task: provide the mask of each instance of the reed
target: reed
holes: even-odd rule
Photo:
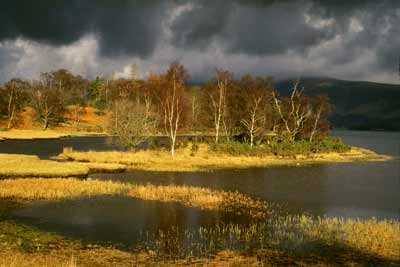
[[[120,250],[114,247],[68,240],[61,236],[11,221],[0,221],[0,266],[103,266],[267,266],[397,266],[400,262],[399,248],[400,232],[399,222],[388,221],[329,218],[312,218],[308,216],[301,215],[270,219],[262,222],[245,225],[229,224],[216,225],[212,227],[193,230],[172,228],[167,231],[159,231],[137,245],[135,250]]]

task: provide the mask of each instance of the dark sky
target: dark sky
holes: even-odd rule
[[[193,79],[200,81],[209,78],[216,68],[226,68],[238,75],[247,73],[274,76],[278,79],[293,76],[326,76],[344,79],[397,83],[398,60],[400,53],[400,0],[335,0],[274,0],[265,1],[237,0],[170,1],[162,0],[115,1],[101,0],[2,0],[0,4],[0,82],[15,77],[35,78],[41,72],[61,68],[65,68],[89,77],[99,75],[120,77],[129,74],[131,64],[136,63],[140,76],[145,76],[150,70],[161,71],[176,59],[187,67]]]

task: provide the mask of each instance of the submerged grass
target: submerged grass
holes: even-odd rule
[[[299,155],[293,158],[284,158],[270,155],[260,156],[236,156],[224,153],[215,152],[209,149],[208,145],[202,144],[195,153],[189,148],[177,149],[175,157],[172,157],[168,151],[158,150],[119,152],[115,151],[107,152],[96,152],[92,151],[84,152],[78,152],[71,149],[65,149],[59,158],[73,161],[84,162],[107,163],[115,163],[125,165],[132,169],[152,171],[182,171],[180,172],[204,171],[223,168],[237,168],[264,167],[284,165],[292,165],[337,162],[365,161],[372,160],[388,160],[392,158],[388,156],[379,155],[371,151],[364,149],[352,147],[349,151],[340,153],[336,152],[315,154],[307,156]]]
[[[159,253],[161,258],[164,254],[172,254],[183,258],[193,255],[205,256],[211,254],[216,253],[222,249],[237,251],[244,251],[250,255],[256,255],[267,261],[272,261],[270,251],[279,252],[281,258],[291,262],[290,266],[301,260],[332,264],[334,266],[363,266],[367,263],[372,266],[397,266],[400,262],[400,223],[396,221],[385,220],[379,221],[375,219],[366,220],[334,218],[314,218],[304,215],[288,216],[269,217],[263,221],[246,225],[228,224],[223,224],[207,228],[200,228],[196,230],[184,230],[174,229],[154,234],[152,238],[148,238],[146,245]]]

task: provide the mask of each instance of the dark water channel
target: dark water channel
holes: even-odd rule
[[[261,168],[238,170],[226,170],[198,173],[164,173],[136,171],[117,174],[102,174],[92,175],[92,179],[111,179],[125,182],[142,183],[192,185],[227,190],[236,190],[280,205],[290,213],[307,213],[312,215],[388,219],[400,220],[400,161],[372,162],[341,164],[329,164],[289,167]],[[155,231],[173,226],[181,228],[197,228],[201,226],[212,226],[219,222],[238,222],[239,218],[230,218],[221,213],[207,212],[192,208],[185,208],[177,204],[170,204],[119,197],[117,198],[96,198],[88,200],[74,200],[57,203],[52,202],[35,204],[15,212],[14,217],[49,230],[56,231],[75,238],[92,241],[106,241],[130,245],[144,236],[140,233],[147,231]],[[43,158],[48,158],[61,152],[63,147],[71,147],[82,150],[110,150],[117,149],[103,137],[80,137],[46,141],[8,141],[0,142],[0,153],[17,153],[36,154]],[[369,148],[381,153],[400,157],[400,133],[382,132],[365,132],[337,131],[332,133],[341,137],[348,144]]]

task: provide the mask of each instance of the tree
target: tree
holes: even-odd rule
[[[311,100],[312,108],[312,118],[309,120],[312,122],[312,126],[311,131],[309,135],[309,141],[312,142],[318,130],[326,130],[330,127],[327,121],[327,117],[332,110],[332,107],[330,103],[329,104],[329,99],[327,95],[320,95],[315,97]]]
[[[58,84],[51,73],[42,73],[40,82],[36,82],[32,85],[31,94],[31,103],[36,113],[36,119],[41,123],[43,128],[47,129],[51,123],[56,123],[62,120],[65,112],[63,91],[62,82],[58,81]]]
[[[114,102],[114,107],[111,119],[109,125],[109,129],[110,133],[116,135],[120,143],[124,145],[132,148],[137,146],[141,142],[152,132],[155,127],[156,120],[155,119],[155,115],[153,113],[149,114],[149,107],[145,103],[141,102],[139,96],[135,102],[129,99],[119,99]]]
[[[275,91],[272,91],[272,94],[277,112],[280,118],[283,125],[283,130],[286,135],[290,141],[295,141],[299,134],[303,128],[306,122],[310,118],[311,112],[309,98],[303,95],[304,88],[300,89],[298,88],[299,84],[299,79],[294,84],[291,96],[290,97],[286,97],[281,101],[276,95]]]
[[[175,149],[177,133],[183,121],[185,115],[184,111],[186,110],[184,93],[186,86],[186,81],[188,77],[186,69],[180,64],[176,62],[171,64],[167,72],[163,75],[161,77],[157,93],[161,111],[164,130],[170,140],[171,154],[173,157],[175,154]]]
[[[255,136],[261,134],[266,128],[267,115],[266,108],[270,102],[271,96],[270,98],[272,85],[270,78],[259,78],[253,79],[250,75],[246,75],[248,76],[243,77],[240,82],[241,100],[243,103],[243,117],[240,121],[244,127],[250,139],[250,146],[252,147],[254,143]]]
[[[228,130],[226,122],[227,110],[227,92],[232,85],[233,79],[233,74],[227,71],[221,70],[217,70],[215,78],[204,88],[207,98],[208,105],[207,106],[211,107],[212,115],[213,127],[215,131],[215,143],[218,143],[220,134],[221,125],[223,126],[226,134],[228,137]]]
[[[5,88],[7,103],[7,120],[8,118],[7,128],[9,129],[14,125],[16,116],[19,111],[23,108],[24,104],[24,95],[28,87],[28,83],[22,80],[18,79],[13,79],[6,83]]]

